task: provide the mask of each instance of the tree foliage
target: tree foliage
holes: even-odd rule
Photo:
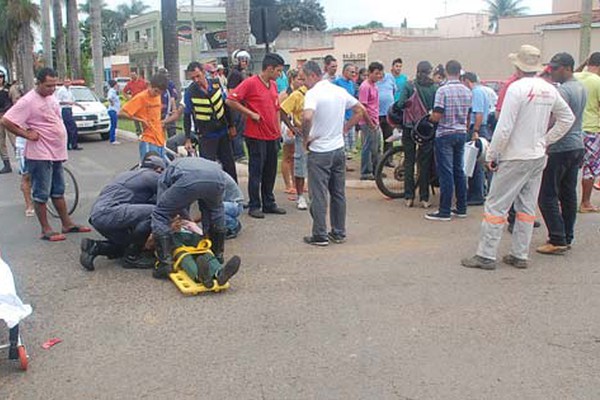
[[[504,17],[518,16],[525,14],[528,9],[528,7],[522,5],[523,0],[485,0],[488,6],[488,10],[490,14],[490,23],[491,27],[496,31],[498,30],[498,24],[499,18]]]
[[[384,24],[378,21],[370,21],[369,23],[355,26],[352,28],[353,30],[370,29],[375,29],[384,28]]]
[[[282,30],[290,30],[297,28],[304,30],[317,30],[322,31],[326,29],[327,25],[324,14],[324,9],[318,0],[251,0],[250,4],[251,10],[263,7],[278,7],[278,13],[280,20],[280,26]]]

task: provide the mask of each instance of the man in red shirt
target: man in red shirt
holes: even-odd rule
[[[147,89],[147,83],[144,78],[140,78],[136,72],[131,72],[130,76],[131,80],[127,83],[123,89],[123,93],[127,100],[130,100],[138,94],[142,92]],[[141,125],[139,122],[135,121],[136,132],[139,136],[143,130]]]
[[[276,81],[283,69],[284,61],[282,57],[275,53],[268,53],[263,60],[261,73],[246,79],[241,84],[231,91],[226,101],[227,106],[245,116],[247,120],[244,134],[249,158],[249,180],[248,184],[249,202],[249,216],[256,218],[264,218],[264,214],[286,214],[285,210],[277,206],[273,191],[276,179],[280,133],[279,105]]]

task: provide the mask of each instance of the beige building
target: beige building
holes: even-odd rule
[[[581,10],[582,0],[553,0],[552,7],[552,11],[555,15],[557,13],[572,12],[576,12]],[[593,4],[594,7],[598,7],[598,4]],[[598,0],[594,0],[594,3],[598,3]]]
[[[501,35],[510,34],[518,34],[540,32],[540,26],[551,22],[561,18],[567,17],[573,14],[572,12],[566,12],[562,13],[558,13],[534,15],[529,15],[499,18],[498,25],[498,30],[497,34]]]
[[[571,54],[576,61],[581,58],[579,53],[581,18],[580,14],[573,14],[570,16],[553,21],[539,27],[542,32],[542,49],[544,58],[547,59],[556,53],[565,51]],[[600,51],[600,10],[594,10],[592,17],[592,24],[591,47],[592,51]]]
[[[437,25],[438,35],[445,38],[468,37],[476,37],[481,36],[489,32],[490,23],[489,20],[489,14],[485,13],[462,13],[458,14],[447,16],[437,18]]]

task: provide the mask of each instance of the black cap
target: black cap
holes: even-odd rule
[[[564,67],[569,67],[572,69],[574,68],[575,62],[572,56],[565,52],[561,52],[563,53],[558,53],[553,56],[548,65],[553,68]]]

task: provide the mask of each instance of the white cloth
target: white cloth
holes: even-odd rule
[[[21,299],[17,296],[12,273],[9,266],[0,257],[0,319],[4,320],[8,326],[8,328],[12,328],[18,324],[23,319],[30,315],[32,311],[31,306],[22,303]]]
[[[55,96],[56,98],[59,102],[60,103],[64,102],[71,103],[75,101],[74,97],[70,89],[64,86],[62,86],[56,91]],[[61,108],[70,108],[73,106],[71,105],[66,105],[60,104]]]
[[[486,157],[486,161],[530,160],[544,157],[546,153],[546,147],[554,143],[563,137],[574,123],[575,118],[567,103],[553,86],[541,78],[524,77],[511,84],[507,92],[491,144]],[[554,126],[548,130],[551,113],[556,119]]]
[[[322,80],[306,92],[304,103],[304,110],[313,110],[314,112],[311,129],[309,135],[309,150],[313,152],[328,152],[344,147],[344,130],[345,114],[346,110],[351,108],[358,104],[358,100],[350,95],[345,89],[331,83],[327,80]]]

